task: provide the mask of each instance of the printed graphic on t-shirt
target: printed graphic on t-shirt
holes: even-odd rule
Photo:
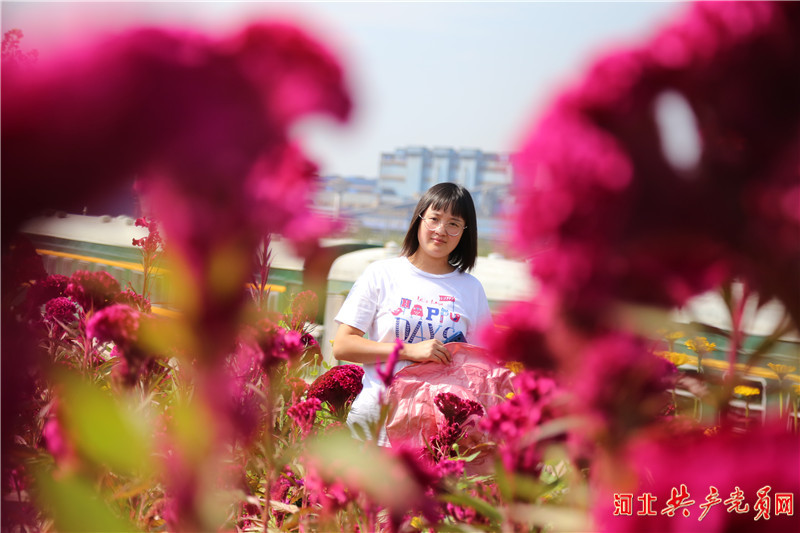
[[[460,314],[455,311],[456,297],[448,295],[439,295],[438,298],[427,300],[421,297],[413,298],[400,297],[398,306],[390,311],[395,318],[395,336],[406,343],[419,342],[436,338],[444,340],[461,330],[455,326],[462,320]]]

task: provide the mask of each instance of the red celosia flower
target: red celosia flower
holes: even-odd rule
[[[301,429],[302,434],[305,436],[311,431],[317,411],[321,408],[322,401],[316,397],[312,397],[302,402],[297,403],[288,409],[287,414]]]
[[[797,321],[800,314],[800,227],[796,200],[800,114],[800,69],[800,7],[793,3],[749,2],[698,2],[689,7],[684,17],[662,30],[644,47],[612,53],[596,62],[581,81],[560,95],[523,146],[518,161],[516,244],[525,256],[534,256],[533,269],[544,285],[556,291],[563,308],[601,322],[604,308],[615,298],[671,307],[735,274],[752,283],[762,295],[779,295]],[[694,116],[697,158],[683,167],[665,154],[663,132],[655,110],[668,94],[683,102]]]
[[[291,310],[290,329],[297,330],[302,330],[307,322],[315,322],[318,311],[318,301],[317,294],[311,290],[300,292],[292,301]]]
[[[470,416],[482,416],[484,413],[483,407],[480,403],[467,399],[463,399],[456,395],[448,392],[438,394],[433,401],[437,407],[444,415],[448,423],[453,424],[464,424]]]
[[[87,337],[96,338],[101,342],[113,342],[124,351],[137,341],[140,317],[140,313],[127,305],[115,304],[94,313],[87,323]]]
[[[112,304],[120,292],[121,288],[119,283],[115,278],[105,271],[92,272],[80,270],[74,273],[71,277],[68,285],[65,291],[65,295],[70,297],[77,302],[88,312],[91,310],[99,310]]]
[[[310,386],[307,394],[307,398],[317,398],[323,402],[327,402],[332,413],[338,416],[343,416],[347,407],[363,389],[362,379],[365,371],[358,365],[341,365],[332,368],[317,378]]]
[[[265,371],[268,371],[276,365],[283,363],[291,363],[297,360],[304,352],[306,348],[301,332],[286,329],[277,326],[269,320],[263,320],[258,323],[259,329],[257,336],[257,343],[263,353],[262,365]]]
[[[115,303],[124,304],[136,309],[142,312],[147,313],[151,312],[152,307],[150,301],[145,297],[136,293],[130,289],[127,289],[119,293],[114,299]]]
[[[147,237],[132,240],[132,245],[142,248],[142,252],[152,257],[153,255],[158,253],[163,245],[163,241],[160,235],[157,221],[151,219],[147,217],[141,217],[135,220],[135,226],[147,228],[149,232]]]
[[[63,297],[69,283],[69,278],[62,275],[51,275],[38,281],[30,287],[26,296],[26,304],[30,313],[39,313],[42,305],[55,298]]]
[[[297,403],[300,398],[305,394],[309,387],[308,383],[304,379],[293,377],[288,379],[286,390],[290,394],[286,399],[287,403],[291,405]]]
[[[62,331],[61,324],[67,325],[77,320],[79,311],[76,303],[68,298],[64,297],[59,297],[49,300],[45,306],[44,320],[55,328],[56,331]]]
[[[591,443],[601,438],[607,446],[615,446],[629,438],[632,432],[659,421],[661,413],[670,399],[667,393],[670,378],[674,372],[674,366],[665,360],[650,353],[642,341],[625,335],[618,334],[599,338],[590,344],[583,355],[581,366],[569,380],[567,387],[574,401],[574,411],[586,414],[588,423],[581,426],[581,432]]]
[[[14,228],[30,214],[47,205],[79,210],[88,195],[96,196],[117,187],[120,178],[136,174],[144,212],[158,220],[192,290],[192,307],[185,315],[197,337],[198,359],[203,364],[223,359],[235,337],[252,255],[264,233],[281,233],[294,241],[317,240],[329,226],[307,210],[314,173],[304,154],[289,139],[291,123],[309,113],[325,113],[344,120],[351,106],[340,67],[326,50],[294,26],[279,24],[255,24],[233,35],[213,38],[178,30],[140,29],[75,48],[28,76],[4,77],[2,108],[4,199],[15,198],[14,204],[3,205],[4,228]],[[227,283],[219,284],[220,258],[225,257]],[[52,180],[66,171],[73,179]]]

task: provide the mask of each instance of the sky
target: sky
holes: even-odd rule
[[[682,12],[684,4],[673,2],[186,2],[10,2],[2,0],[2,32],[17,28],[23,30],[22,50],[38,49],[40,56],[54,54],[79,36],[109,33],[136,26],[175,26],[192,28],[223,36],[259,19],[278,19],[296,22],[329,47],[343,64],[356,107],[351,121],[343,126],[321,118],[307,119],[292,132],[320,166],[322,175],[377,177],[380,153],[411,145],[434,147],[475,148],[491,152],[513,152],[559,89],[576,79],[595,58],[620,46],[635,45],[647,39],[656,29]]]

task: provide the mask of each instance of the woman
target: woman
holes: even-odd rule
[[[461,332],[467,341],[474,340],[478,326],[491,318],[487,299],[480,281],[466,272],[474,267],[477,255],[477,223],[474,205],[470,194],[464,187],[451,183],[440,183],[430,188],[418,202],[403,244],[400,257],[378,261],[369,265],[353,287],[335,319],[340,324],[334,339],[333,356],[338,360],[360,363],[364,366],[363,389],[353,403],[347,421],[349,427],[360,426],[365,436],[372,438],[369,429],[380,417],[379,396],[384,387],[376,369],[376,362],[386,362],[395,348],[396,338],[403,342],[395,372],[413,363],[449,364],[451,357],[443,342]],[[381,430],[377,444],[388,446],[385,430]]]

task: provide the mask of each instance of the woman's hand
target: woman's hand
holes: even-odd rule
[[[416,362],[426,362],[431,361],[446,364],[451,363],[451,354],[440,340],[436,339],[432,339],[422,342],[409,344],[405,344],[400,354],[400,359]]]

